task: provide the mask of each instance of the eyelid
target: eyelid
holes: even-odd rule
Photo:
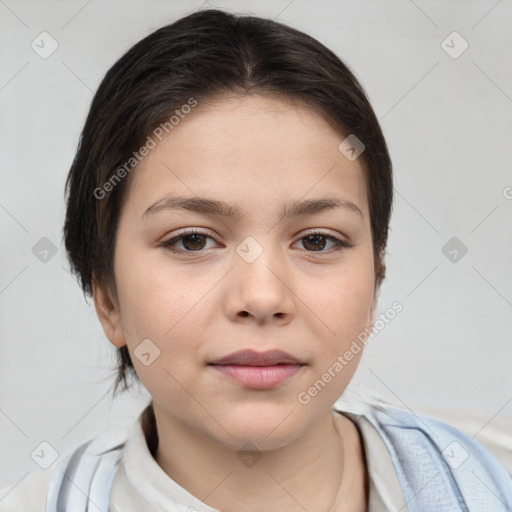
[[[165,240],[163,241],[168,241],[179,237],[193,234],[197,234],[206,236],[210,237],[214,239],[216,238],[208,228],[200,227],[195,227],[197,228],[191,227],[193,228],[183,228],[174,233],[173,235]]]
[[[343,242],[349,244],[347,237],[336,232],[334,232],[326,228],[312,228],[312,229],[301,232],[297,235],[297,239],[299,240],[302,238],[313,235],[319,235],[327,237],[332,237],[338,239]]]

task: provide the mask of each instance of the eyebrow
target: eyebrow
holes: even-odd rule
[[[210,215],[215,215],[237,219],[243,216],[243,208],[238,204],[232,204],[212,199],[201,197],[194,197],[174,196],[161,199],[149,206],[142,216],[143,219],[152,214],[162,211],[178,209],[184,209],[196,213]],[[337,198],[321,198],[323,199],[304,200],[292,201],[281,205],[279,216],[279,221],[292,217],[312,215],[317,214],[324,211],[341,208],[354,213],[364,219],[363,213],[357,205],[350,201]]]

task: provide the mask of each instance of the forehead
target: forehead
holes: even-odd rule
[[[237,199],[238,203],[257,202],[261,205],[278,197],[296,200],[308,195],[323,196],[339,192],[340,198],[355,202],[366,216],[368,211],[365,181],[362,158],[350,162],[337,148],[346,136],[334,129],[313,109],[280,98],[255,95],[226,97],[198,104],[191,112],[183,116],[161,140],[154,137],[156,144],[132,172],[125,202],[139,211],[168,193],[179,195],[213,195],[223,200]]]

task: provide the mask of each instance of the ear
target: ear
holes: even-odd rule
[[[110,292],[98,283],[96,279],[92,278],[92,284],[93,300],[97,315],[105,334],[111,343],[116,346],[119,347],[126,345],[126,339],[120,321],[119,307],[112,298]]]

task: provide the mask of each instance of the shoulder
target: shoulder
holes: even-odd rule
[[[4,488],[0,489],[0,512],[44,512],[49,485],[55,464],[46,469],[33,472],[27,474],[19,480]]]
[[[60,510],[59,505],[65,496],[66,503],[74,505],[84,500],[84,496],[94,502],[102,502],[105,498],[105,491],[111,484],[121,458],[125,442],[114,442],[110,439],[101,435],[83,443],[73,450],[64,455],[46,469],[27,474],[18,481],[0,491],[0,512],[43,512]]]
[[[457,469],[467,462],[468,466],[486,468],[496,470],[498,474],[507,473],[504,469],[484,446],[462,431],[447,423],[422,414],[418,414],[412,411],[380,402],[367,405],[365,414],[387,439],[398,447],[402,444],[413,446],[413,440],[417,441],[418,445],[427,446],[430,452],[439,454],[452,470]]]
[[[355,414],[366,418],[377,431],[388,449],[407,501],[416,499],[439,504],[445,507],[449,504],[466,505],[472,510],[509,510],[512,506],[512,479],[497,459],[485,448],[471,437],[450,425],[441,421],[373,399],[356,407]]]

